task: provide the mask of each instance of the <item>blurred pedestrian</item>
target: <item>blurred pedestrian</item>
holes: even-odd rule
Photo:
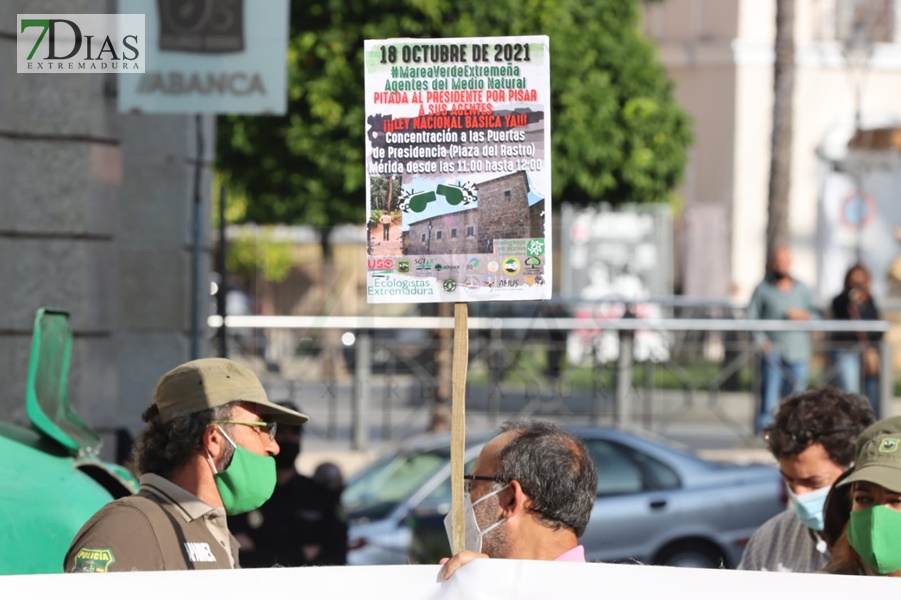
[[[241,545],[241,565],[250,568],[264,568],[276,566],[291,567],[315,565],[346,565],[347,535],[347,524],[340,506],[340,489],[336,492],[315,479],[300,474],[295,467],[301,450],[303,433],[302,426],[279,426],[275,436],[281,450],[276,457],[277,475],[275,489],[269,501],[253,511],[229,519],[229,525]],[[292,402],[282,402],[278,405],[294,411],[299,410]]]
[[[280,452],[274,437],[276,424],[299,425],[307,420],[307,416],[269,402],[264,389],[252,370],[222,357],[190,361],[164,374],[154,389],[151,406],[141,416],[147,424],[135,441],[134,467],[141,474],[139,493],[106,504],[83,526],[73,540],[64,561],[65,572],[141,571],[238,568],[238,543],[227,527],[226,515],[235,515],[257,508],[271,496],[276,478],[275,458]]]
[[[791,506],[765,523],[755,531],[745,549],[738,570],[814,572],[824,567],[829,559],[828,543],[823,538],[825,501],[832,485],[852,464],[857,435],[875,420],[867,399],[832,387],[792,394],[780,404],[775,420],[765,431],[765,439],[770,451],[777,460],[790,500]]]
[[[870,401],[874,410],[878,415],[879,399],[879,381],[880,361],[879,344],[882,338],[882,332],[834,332],[831,337],[835,345],[833,356],[839,386],[853,393],[863,393]],[[843,291],[832,300],[832,315],[834,319],[845,320],[880,320],[879,312],[870,291],[870,273],[862,264],[855,264],[845,274]]]
[[[761,433],[772,421],[779,399],[793,392],[803,391],[807,386],[811,348],[810,333],[802,331],[774,331],[755,331],[753,336],[760,352],[760,400],[756,430]],[[818,317],[818,311],[809,287],[791,276],[791,255],[788,247],[776,247],[768,258],[766,277],[754,290],[747,309],[747,319],[803,321]]]
[[[838,485],[850,488],[850,512],[845,530],[837,543],[834,557],[824,569],[826,573],[853,575],[884,575],[894,577],[901,577],[901,416],[876,422],[858,437],[854,471]]]
[[[484,446],[474,464],[472,474],[466,476],[467,490],[464,498],[465,550],[449,559],[442,559],[442,576],[446,580],[459,568],[476,558],[499,558],[585,562],[584,549],[577,541],[586,529],[597,493],[597,473],[588,449],[581,440],[549,421],[512,420],[501,425],[501,433]],[[450,532],[450,514],[445,523]]]

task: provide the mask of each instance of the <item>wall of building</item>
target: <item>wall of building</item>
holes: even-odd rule
[[[189,358],[190,209],[193,192],[195,148],[193,119],[186,116],[119,116],[116,111],[116,83],[113,75],[75,74],[19,74],[15,73],[16,13],[106,13],[115,10],[108,1],[96,0],[30,2],[17,0],[0,3],[0,53],[8,59],[0,62],[0,242],[0,407],[6,418],[25,424],[24,397],[34,315],[38,308],[48,306],[69,311],[74,336],[69,397],[88,424],[107,434],[106,457],[112,456],[112,429],[125,425],[134,430],[140,426],[139,413],[149,404],[154,383],[163,372]],[[214,139],[212,118],[203,119],[207,162],[211,159]],[[209,221],[209,169],[205,169],[201,214]],[[208,293],[208,261],[205,255],[200,274],[203,294]],[[204,226],[203,247],[207,250],[208,231]]]
[[[676,97],[693,118],[695,139],[684,183],[678,192],[684,197],[682,221],[682,273],[685,295],[722,297],[725,292],[735,300],[745,302],[764,272],[771,126],[773,45],[775,34],[775,0],[670,0],[645,7],[644,31],[657,44],[659,55],[675,84]],[[836,39],[835,0],[798,0],[796,4],[796,66],[790,224],[795,273],[815,287],[817,283],[816,237],[817,233],[817,206],[820,190],[817,152],[828,136],[850,138],[854,113],[852,79]],[[901,119],[898,100],[901,83],[901,51],[898,21],[901,3],[896,2],[894,44],[878,44],[869,63],[860,106],[864,125]],[[702,244],[695,241],[718,222],[727,222],[730,232],[716,231]],[[713,253],[730,258],[712,267],[703,263]]]

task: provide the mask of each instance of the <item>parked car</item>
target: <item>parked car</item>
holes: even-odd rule
[[[588,561],[624,562],[697,567],[737,566],[745,544],[757,527],[786,507],[784,486],[777,468],[766,465],[739,465],[707,461],[674,444],[643,433],[610,428],[583,427],[570,429],[585,440],[599,472],[597,498],[588,527],[581,539]],[[443,435],[417,440],[365,468],[350,480],[342,498],[350,523],[350,565],[384,564],[433,563],[450,553],[442,521],[451,504],[449,436]],[[488,432],[468,435],[465,456],[467,473],[482,447],[494,434]]]
[[[0,574],[37,574],[62,572],[64,556],[72,539],[83,524],[108,501],[137,492],[138,482],[124,466],[99,460],[101,437],[81,420],[69,402],[67,392],[69,362],[72,340],[66,312],[41,309],[36,316],[25,404],[30,427],[0,421],[0,483],[0,516]]]

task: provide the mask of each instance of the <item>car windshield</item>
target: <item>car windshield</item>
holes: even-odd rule
[[[447,450],[424,451],[400,453],[385,458],[367,468],[349,482],[342,495],[342,502],[349,518],[374,520],[386,517],[399,502],[407,499],[441,468],[449,462],[449,454]]]

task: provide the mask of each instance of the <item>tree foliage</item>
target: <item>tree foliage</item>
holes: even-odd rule
[[[217,160],[225,180],[250,198],[244,219],[260,223],[302,223],[322,227],[365,220],[363,39],[463,37],[548,34],[551,52],[552,200],[577,204],[664,201],[681,178],[691,137],[688,117],[673,100],[671,85],[650,44],[639,32],[640,4],[639,0],[331,0],[294,0],[291,6],[289,53],[288,113],[284,116],[227,116],[219,118]]]

